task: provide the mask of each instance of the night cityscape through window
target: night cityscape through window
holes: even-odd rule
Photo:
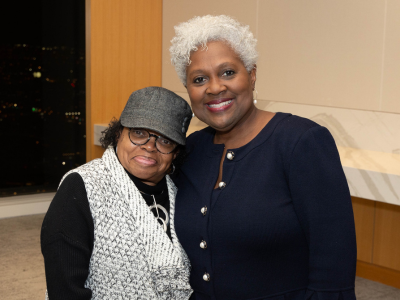
[[[32,0],[30,1],[4,1],[0,5],[4,16],[1,21],[2,29],[2,38],[0,42],[0,132],[1,148],[0,197],[55,191],[63,175],[68,171],[86,162],[85,106],[85,0],[56,1],[42,0]]]

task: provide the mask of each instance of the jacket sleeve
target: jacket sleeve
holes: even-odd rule
[[[291,155],[289,173],[289,184],[295,210],[307,239],[309,247],[309,282],[305,300],[323,300],[355,300],[354,286],[356,265],[356,245],[354,220],[351,199],[346,179],[341,165],[339,155],[334,140],[326,128],[317,125],[307,130],[298,141]]]
[[[72,299],[81,300],[87,300],[91,299],[92,291],[84,287],[84,285],[89,273],[89,263],[93,247],[94,233],[94,227],[89,205],[83,180],[80,175],[76,173],[72,173],[64,179],[51,203],[42,225],[41,234],[41,248],[44,259],[47,288],[48,295],[50,300]]]

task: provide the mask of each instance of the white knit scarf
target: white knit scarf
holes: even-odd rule
[[[172,242],[159,224],[140,193],[119,162],[113,149],[108,147],[101,159],[97,159],[67,173],[64,177],[73,172],[78,173],[83,179],[94,224],[94,245],[89,268],[89,274],[84,287],[92,289],[92,300],[120,299],[189,299],[192,292],[189,282],[190,264],[187,256],[177,238],[174,225],[175,199],[177,190],[171,179],[167,175],[167,181],[170,203],[171,230]]]

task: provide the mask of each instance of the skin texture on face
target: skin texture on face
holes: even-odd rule
[[[117,154],[120,162],[127,171],[138,178],[144,183],[150,185],[156,185],[167,174],[172,162],[177,155],[176,151],[169,154],[163,154],[158,151],[155,145],[155,138],[151,137],[149,141],[144,145],[135,145],[130,141],[128,133],[129,133],[129,128],[124,128],[118,140],[117,147]],[[156,132],[148,130],[152,134],[161,135]]]
[[[209,42],[206,49],[200,49],[190,55],[191,63],[187,68],[187,77],[186,86],[191,102],[193,111],[198,118],[220,132],[227,132],[237,127],[246,126],[246,123],[255,115],[257,110],[253,103],[253,94],[256,78],[256,71],[255,67],[249,74],[240,58],[237,55],[226,43],[219,41]]]

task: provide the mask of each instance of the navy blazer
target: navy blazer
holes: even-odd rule
[[[278,299],[282,300],[329,299],[355,299],[354,286],[356,263],[356,250],[355,231],[351,200],[347,183],[334,140],[328,130],[309,120],[283,113],[277,113],[253,140],[240,148],[227,150],[228,156],[224,159],[222,181],[226,186],[213,190],[218,176],[220,160],[224,149],[224,144],[213,144],[214,130],[210,127],[192,134],[187,141],[188,157],[175,181],[179,189],[177,194],[175,224],[177,234],[192,263],[190,282],[194,291],[191,299]]]

